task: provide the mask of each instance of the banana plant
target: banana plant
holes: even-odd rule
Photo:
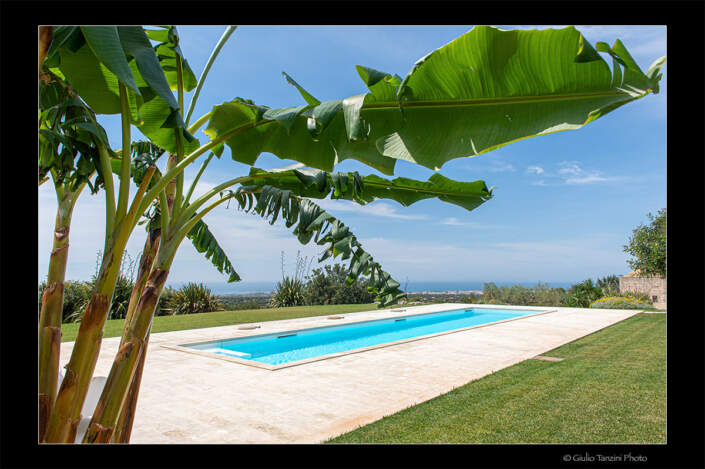
[[[193,143],[195,139],[189,135],[178,112],[179,106],[174,97],[157,55],[143,29],[139,27],[70,27],[56,29],[52,43],[47,54],[46,67],[53,73],[68,82],[99,113],[111,112],[111,106],[117,106],[122,119],[122,145],[119,175],[120,186],[116,195],[110,162],[110,150],[103,142],[97,141],[98,161],[106,196],[106,238],[103,258],[92,296],[86,308],[66,374],[46,424],[45,442],[73,442],[80,417],[80,413],[99,352],[103,326],[115,286],[122,253],[138,219],[144,211],[142,203],[148,204],[158,196],[166,203],[165,187],[170,179],[161,180],[150,186],[156,166],[147,171],[129,208],[131,135],[131,124],[152,125],[157,118],[148,105],[158,99],[164,103],[158,111],[167,113],[160,123],[164,127],[154,131],[154,139],[160,139],[166,133],[175,134],[174,141]],[[95,71],[103,76],[102,85],[109,88],[109,93],[92,94],[84,79]],[[176,176],[179,171],[173,170],[170,175]]]
[[[57,206],[52,249],[50,256],[46,288],[42,296],[39,318],[39,371],[38,390],[40,422],[39,439],[43,439],[46,428],[47,417],[51,412],[57,391],[64,283],[68,258],[70,226],[74,207],[85,186],[89,186],[92,193],[96,193],[102,184],[99,176],[92,185],[90,178],[96,173],[95,165],[98,160],[98,144],[107,145],[107,136],[104,130],[97,122],[94,114],[63,81],[46,70],[42,74],[40,68],[39,93],[39,137],[38,172],[39,186],[51,178],[57,198]],[[40,32],[40,38],[51,38],[51,30]],[[45,54],[49,44],[45,43],[41,48]]]
[[[452,158],[474,156],[518,140],[580,127],[626,103],[658,91],[659,71],[665,59],[658,59],[644,75],[619,40],[611,47],[599,42],[595,50],[575,28],[540,31],[503,31],[481,26],[419,60],[404,79],[361,66],[356,69],[370,92],[340,100],[320,102],[288,76],[287,81],[298,89],[307,104],[273,110],[241,98],[216,106],[189,127],[183,119],[183,94],[186,72],[174,28],[148,33],[149,38],[163,43],[165,60],[173,60],[178,104],[150,84],[135,54],[127,69],[141,79],[128,84],[124,68],[101,57],[100,66],[84,73],[79,65],[96,49],[94,42],[108,38],[80,28],[81,35],[66,32],[60,70],[91,106],[107,113],[121,112],[127,127],[133,122],[148,138],[172,153],[166,171],[133,207],[141,215],[159,195],[161,238],[153,264],[83,442],[114,442],[115,427],[142,355],[155,307],[180,243],[210,211],[228,200],[235,200],[241,209],[276,219],[280,213],[289,227],[299,222],[294,232],[302,243],[313,239],[327,246],[323,256],[351,258],[350,278],[363,271],[371,273],[381,304],[394,301],[399,296],[398,284],[384,272],[343,224],[308,199],[330,194],[364,204],[377,198],[391,198],[408,205],[425,195],[472,209],[492,196],[482,181],[461,184],[435,175],[426,182],[329,173],[338,162],[351,157],[388,175],[393,174],[396,159],[404,159],[436,170]],[[222,152],[223,142],[230,147],[233,159],[253,166],[261,152],[269,152],[324,172],[269,172],[258,170],[224,183],[190,203],[193,185],[184,198],[181,171],[208,150]],[[191,134],[206,124],[210,141],[202,146]],[[616,66],[612,74],[598,51],[611,55]],[[148,55],[143,41],[140,47],[135,42],[121,47]],[[110,38],[122,39],[121,27]],[[173,198],[167,195],[167,185],[173,189]]]
[[[94,367],[100,342],[100,335],[107,311],[106,304],[114,289],[114,253],[122,250],[139,217],[153,200],[159,199],[162,221],[169,218],[175,198],[182,200],[183,169],[211,147],[198,147],[198,142],[186,130],[183,120],[183,91],[195,87],[195,79],[181,53],[175,28],[168,28],[164,31],[150,31],[150,36],[162,42],[153,49],[146,33],[142,28],[123,27],[117,28],[58,27],[47,57],[47,67],[58,76],[67,80],[101,113],[121,113],[123,125],[123,151],[118,164],[119,170],[120,190],[117,202],[111,185],[112,177],[106,178],[106,248],[98,283],[86,311],[93,313],[84,317],[67,370],[67,377],[58,393],[56,406],[49,421],[46,441],[73,441],[88,383]],[[129,160],[130,128],[133,124],[153,141],[171,150],[164,179],[150,180],[157,167],[152,167],[148,170],[128,211],[130,164]],[[112,163],[109,152],[103,147],[100,156],[100,168],[109,175]],[[185,150],[191,151],[189,161],[179,165]],[[200,226],[199,242],[203,244],[205,231]],[[178,103],[171,93],[171,86],[178,90]],[[211,247],[205,252],[212,257],[215,251]],[[235,29],[230,27],[227,36]]]

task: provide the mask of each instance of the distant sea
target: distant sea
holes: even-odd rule
[[[409,293],[430,291],[482,290],[485,282],[477,281],[419,281],[415,282],[410,280],[407,284],[401,282],[401,288]],[[232,294],[246,294],[269,293],[275,289],[277,281],[272,282],[238,282],[234,283],[216,282],[206,282],[206,284],[211,290],[213,294],[221,295]],[[534,287],[539,282],[513,282],[493,281],[498,286],[502,286],[521,285],[525,287]],[[552,288],[569,288],[572,284],[578,282],[549,282],[541,281],[542,284],[547,284]],[[174,283],[169,286],[177,288],[184,284]]]

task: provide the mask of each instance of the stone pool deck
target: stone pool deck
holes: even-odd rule
[[[259,323],[260,329],[240,330],[239,325],[151,334],[131,443],[213,443],[217,444],[278,443],[318,443],[447,392],[481,377],[548,351],[625,319],[639,312],[634,310],[602,310],[598,309],[513,307],[517,309],[556,310],[548,313],[331,358],[275,370],[269,370],[172,349],[166,346],[324,326],[429,312],[483,306],[466,304],[438,304],[405,308],[401,311],[383,310],[345,314],[343,319],[329,319],[325,316]],[[104,339],[95,372],[95,376],[107,376],[119,344],[119,337]],[[68,362],[74,343],[61,343],[61,367]]]

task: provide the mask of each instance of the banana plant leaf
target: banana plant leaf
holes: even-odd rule
[[[391,199],[406,207],[420,200],[435,198],[461,207],[470,211],[492,198],[492,188],[488,189],[484,181],[480,180],[472,182],[458,182],[445,177],[438,173],[433,174],[426,182],[400,177],[389,180],[374,175],[360,176],[357,172],[345,173],[329,173],[317,170],[302,170],[296,169],[274,173],[252,167],[249,176],[265,176],[261,179],[256,179],[247,184],[263,186],[267,185],[290,191],[297,196],[321,199],[329,196],[333,199],[343,199],[350,200],[362,205],[381,199]]]
[[[179,46],[179,36],[175,26],[168,26],[164,30],[145,30],[145,32],[150,39],[160,42],[155,48],[167,80],[172,90],[177,90],[176,56],[180,56],[182,63],[182,75],[184,90],[188,92],[194,89],[197,85],[198,81],[189,64],[182,52]]]
[[[91,184],[90,177],[96,169],[98,160],[97,141],[110,148],[106,132],[96,121],[92,111],[84,102],[69,93],[58,77],[53,77],[47,84],[41,79],[39,83],[39,137],[38,176],[41,181],[51,170],[55,184],[66,184],[73,189],[86,182],[94,194],[102,184],[100,176]]]
[[[280,214],[288,229],[295,225],[293,233],[302,244],[306,245],[312,240],[325,249],[318,262],[341,256],[342,260],[350,259],[346,282],[351,285],[360,274],[369,275],[370,281],[369,291],[375,293],[381,307],[395,302],[406,294],[399,289],[400,284],[384,271],[369,253],[365,251],[353,233],[340,221],[310,200],[299,197],[291,191],[267,185],[250,185],[237,188],[232,194],[241,210],[270,219],[270,224],[274,224]]]
[[[657,59],[645,75],[619,40],[611,47],[601,42],[596,50],[576,28],[505,31],[495,27],[477,26],[467,33],[418,60],[404,78],[358,65],[357,70],[369,92],[343,99],[315,104],[318,100],[286,74],[286,80],[297,88],[308,105],[273,110],[238,99],[215,106],[206,132],[211,139],[226,138],[234,160],[253,165],[261,152],[270,152],[281,158],[292,159],[325,171],[331,171],[335,164],[347,158],[356,159],[387,174],[393,174],[395,159],[404,159],[438,171],[450,159],[480,155],[522,139],[579,128],[627,103],[659,91],[660,70],[666,58]],[[608,53],[615,64],[613,73],[598,51]]]
[[[121,112],[119,93],[119,82],[127,86],[131,122],[154,143],[172,153],[176,153],[176,137],[174,129],[178,129],[184,141],[184,150],[187,154],[199,147],[199,142],[187,132],[176,101],[171,90],[173,86],[169,78],[174,71],[175,47],[170,41],[175,37],[167,35],[167,42],[157,47],[164,47],[166,51],[158,56],[143,28],[132,26],[110,27],[56,27],[57,41],[53,42],[48,54],[46,63],[52,73],[68,81],[92,109],[98,114],[117,114]],[[189,88],[193,74],[185,64],[184,69]]]
[[[205,223],[200,219],[187,235],[198,252],[203,254],[213,265],[220,273],[229,274],[228,283],[240,281],[241,279],[235,270],[231,262]]]
[[[228,275],[228,282],[236,282],[241,280],[228,257],[219,244],[207,225],[200,219],[186,235],[198,252],[204,255],[219,272]],[[140,185],[148,168],[154,166],[159,158],[164,155],[164,150],[150,141],[136,141],[131,144],[132,159],[131,164],[131,177],[135,185]],[[150,206],[139,223],[141,225],[146,225],[147,230],[160,225],[159,203],[155,200]],[[111,159],[111,168],[114,174],[120,174],[120,159]],[[163,175],[157,168],[147,188],[151,188]]]

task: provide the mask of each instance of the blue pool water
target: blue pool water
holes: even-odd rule
[[[276,365],[407,339],[509,319],[542,312],[535,310],[519,310],[480,308],[465,308],[456,310],[369,321],[344,325],[323,327],[202,343],[184,346],[223,355],[242,358],[272,365]]]

